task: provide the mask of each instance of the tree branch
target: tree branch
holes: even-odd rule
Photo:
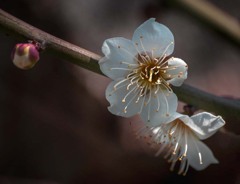
[[[240,101],[221,97],[208,93],[188,85],[184,84],[180,87],[173,87],[174,92],[178,95],[179,100],[183,101],[184,102],[195,106],[200,109],[203,109],[207,111],[213,112],[218,115],[220,115],[229,120],[235,120],[239,121],[240,119]]]
[[[184,11],[189,13],[194,17],[201,21],[212,29],[219,33],[233,43],[235,43],[239,48],[240,44],[240,25],[238,20],[223,11],[215,6],[211,3],[205,0],[168,0],[167,3],[171,5],[176,6]]]
[[[28,24],[7,13],[0,9],[0,29],[7,33],[12,35],[20,40],[35,40],[41,43],[46,43],[45,51],[51,54],[55,54],[55,55],[89,70],[102,75],[97,61],[102,57],[98,55],[67,42],[51,35]],[[201,109],[213,112],[229,119],[234,119],[240,121],[240,102],[235,100],[225,99],[205,92],[185,84],[178,88],[174,87],[174,90],[177,94],[180,100],[184,102],[195,106]]]
[[[0,9],[0,28],[8,34],[11,34],[21,41],[32,40],[38,41],[40,43],[44,43],[46,47],[45,51],[67,60],[84,68],[100,74],[102,74],[100,70],[98,65],[98,61],[101,57],[98,55],[77,46],[58,38],[51,35],[20,20],[4,11]]]

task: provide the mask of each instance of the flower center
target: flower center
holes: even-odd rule
[[[156,63],[151,63],[147,65],[143,65],[141,68],[141,72],[140,75],[142,79],[152,84],[161,84],[162,79],[159,67],[154,64]]]
[[[121,100],[122,103],[127,103],[123,110],[124,113],[126,113],[129,106],[133,102],[137,103],[141,102],[139,113],[141,113],[143,108],[149,104],[149,109],[151,108],[150,104],[152,99],[157,100],[157,106],[154,112],[158,113],[162,105],[160,103],[160,98],[158,93],[163,93],[163,96],[161,96],[162,101],[161,103],[165,103],[166,109],[164,115],[169,117],[169,108],[167,96],[171,96],[172,90],[169,83],[167,81],[172,78],[166,74],[169,68],[168,63],[169,56],[168,58],[165,54],[163,57],[155,58],[151,57],[149,53],[142,53],[135,56],[135,60],[137,63],[132,64],[122,61],[121,64],[126,65],[126,63],[128,68],[110,68],[113,69],[120,69],[129,70],[129,74],[123,79],[116,83],[113,87],[114,91],[117,91],[118,88],[125,87],[127,92],[125,96]],[[150,110],[148,110],[147,120],[150,121]],[[108,95],[111,96],[111,94]]]
[[[139,54],[138,57],[139,66],[138,71],[139,75],[142,80],[142,82],[152,85],[164,84],[168,86],[170,85],[166,82],[164,74],[166,73],[166,66],[167,66],[166,62],[169,58],[170,57],[158,58],[151,58],[149,55]]]

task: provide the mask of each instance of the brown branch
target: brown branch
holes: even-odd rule
[[[238,46],[240,46],[240,25],[239,21],[235,18],[231,16],[215,6],[211,3],[205,0],[168,0],[165,2],[173,6],[177,6],[179,10],[180,9],[184,10],[184,11],[189,13],[191,16],[195,17],[206,25],[210,27],[225,37],[230,41]]]
[[[46,44],[46,52],[48,52],[56,55],[57,56],[67,60],[84,68],[100,74],[101,74],[101,72],[98,66],[98,61],[100,58],[100,56],[84,49],[63,40],[51,35],[20,20],[4,11],[0,9],[0,29],[1,29],[6,32],[6,33],[11,34],[20,40],[22,40],[26,42],[26,40],[34,40]]]
[[[49,53],[53,53],[57,56],[67,60],[84,68],[99,74],[102,74],[99,68],[98,61],[102,57],[98,55],[67,42],[51,35],[28,24],[7,13],[0,9],[0,28],[9,34],[9,33],[20,40],[30,40],[28,39],[39,41],[40,43],[45,42],[46,46],[45,50]],[[178,88],[174,87],[174,90],[177,94],[180,100],[187,103],[195,106],[202,109],[213,112],[229,119],[234,119],[240,121],[240,101],[226,99],[210,94],[185,84]]]

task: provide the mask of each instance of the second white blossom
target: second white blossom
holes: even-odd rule
[[[171,117],[170,117],[168,122],[163,124],[162,123],[158,124],[160,125],[143,127],[138,133],[139,136],[143,136],[149,139],[150,142],[159,146],[160,144],[160,148],[156,154],[157,156],[165,150],[166,150],[165,158],[168,158],[168,161],[172,163],[171,166],[172,171],[177,161],[180,161],[180,168],[178,173],[184,175],[187,173],[189,165],[197,170],[201,170],[205,169],[208,165],[218,163],[212,152],[201,140],[205,139],[211,136],[220,128],[225,124],[224,120],[219,116],[215,116],[211,114],[206,112],[201,113],[197,114],[190,117],[182,114],[176,113]]]

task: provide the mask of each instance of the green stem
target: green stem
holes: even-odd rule
[[[80,66],[93,72],[103,75],[99,68],[98,61],[102,57],[98,55],[67,42],[51,35],[28,24],[7,13],[0,9],[0,29],[7,33],[12,35],[20,40],[35,40],[41,43],[46,43],[46,47],[45,50],[46,52],[55,54],[55,55]],[[174,87],[174,90],[177,94],[180,100],[186,103],[191,104],[201,109],[204,109],[221,115],[224,117],[231,119],[240,120],[240,101],[226,99],[210,94],[185,84],[178,88]]]

